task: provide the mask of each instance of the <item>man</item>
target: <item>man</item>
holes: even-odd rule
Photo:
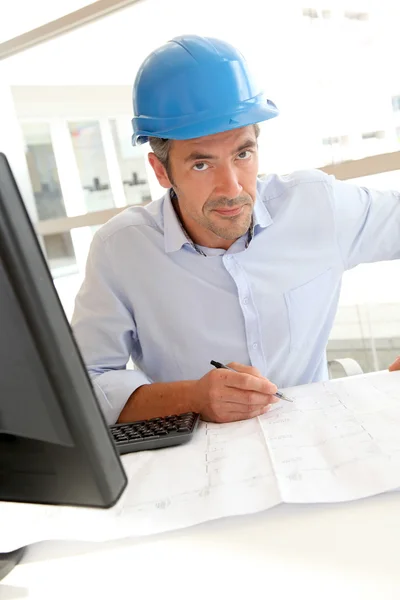
[[[143,63],[136,78],[133,93],[133,144],[150,142],[153,151],[148,158],[160,184],[168,190],[164,197],[146,207],[131,207],[106,224],[95,235],[88,258],[86,278],[76,300],[73,327],[108,423],[128,421],[193,410],[209,421],[226,422],[259,416],[270,407],[278,387],[303,384],[328,378],[325,349],[338,304],[342,273],[360,263],[400,258],[400,194],[375,192],[340,182],[317,171],[297,173],[286,177],[271,176],[265,181],[258,181],[257,123],[277,116],[278,108],[255,86],[241,53],[222,41],[194,36],[178,37],[152,53]],[[211,369],[210,359],[230,364],[233,370]],[[125,369],[130,356],[137,369]]]
[[[389,366],[389,371],[393,371],[400,370],[400,357],[398,357],[393,364]]]

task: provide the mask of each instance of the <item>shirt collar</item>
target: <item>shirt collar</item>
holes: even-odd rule
[[[264,229],[273,223],[273,221],[261,197],[261,193],[262,183],[260,180],[257,180],[257,194],[256,201],[254,206],[253,215],[253,230],[254,234],[258,233],[260,229]]]
[[[172,204],[171,195],[171,190],[168,190],[164,197],[163,209],[164,229],[164,242],[166,254],[180,250],[185,243],[192,243],[184,228],[183,228]]]
[[[164,196],[163,210],[164,228],[164,242],[166,254],[180,250],[184,244],[188,244],[192,246],[194,250],[199,251],[190,238],[183,226],[175,211],[172,201],[170,189]],[[264,203],[260,197],[260,188],[261,182],[257,179],[257,195],[255,205],[254,203],[252,228],[249,237],[249,241],[261,230],[272,224],[272,219]]]

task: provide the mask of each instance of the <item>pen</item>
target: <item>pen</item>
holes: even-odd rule
[[[210,363],[212,365],[216,368],[228,369],[229,370],[236,372],[235,370],[228,366],[224,364],[217,361],[211,360]],[[279,398],[281,399],[289,402],[293,402],[293,399],[290,398],[281,392],[277,391],[274,395]]]

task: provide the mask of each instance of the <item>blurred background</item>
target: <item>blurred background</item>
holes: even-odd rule
[[[75,296],[83,277],[88,250],[95,230],[128,205],[145,204],[163,194],[146,161],[147,147],[131,147],[131,88],[138,66],[150,51],[176,35],[194,33],[222,38],[241,48],[267,93],[282,111],[280,117],[263,125],[260,140],[260,176],[275,172],[283,174],[299,169],[320,168],[339,177],[376,189],[400,189],[400,71],[398,65],[398,38],[400,6],[388,0],[282,0],[271,5],[254,0],[202,0],[201,4],[180,0],[101,0],[93,3],[81,0],[59,0],[51,4],[44,0],[13,0],[3,12],[0,24],[0,116],[1,148],[8,156],[45,253],[57,289],[68,318],[72,315]],[[354,357],[366,372],[385,368],[400,352],[400,261],[360,266],[345,274],[339,310],[328,346],[328,357]]]

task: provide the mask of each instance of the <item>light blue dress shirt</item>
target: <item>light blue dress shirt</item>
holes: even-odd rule
[[[72,323],[74,332],[108,423],[115,422],[131,393],[142,384],[201,378],[210,368],[210,359],[227,363],[234,361],[256,367],[280,388],[327,379],[326,346],[337,308],[343,271],[361,263],[400,258],[400,194],[396,192],[377,192],[342,182],[319,171],[306,171],[283,177],[273,176],[257,183],[257,196],[253,217],[253,235],[249,244],[246,234],[225,251],[221,249],[195,248],[185,234],[173,208],[169,192],[163,198],[144,207],[130,207],[108,222],[95,234],[88,259],[85,279],[77,297]],[[130,356],[137,368],[125,369]]]

